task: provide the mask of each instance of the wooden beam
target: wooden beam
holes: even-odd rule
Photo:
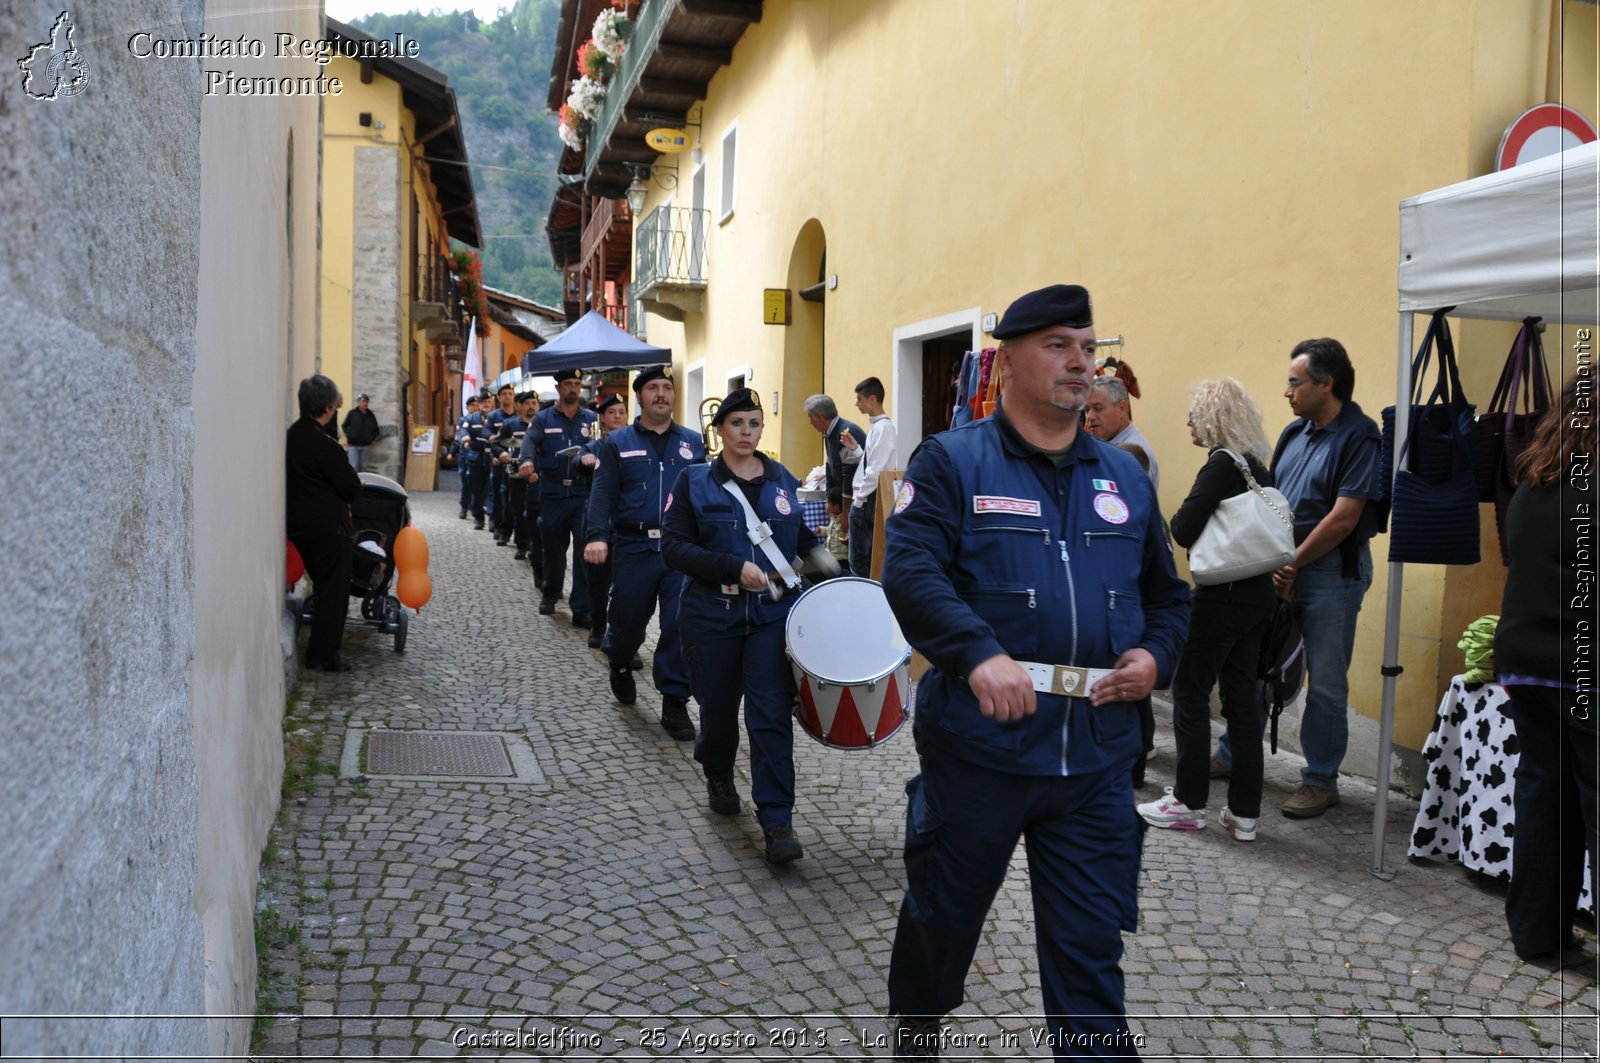
[[[730,65],[732,58],[732,47],[712,47],[663,42],[657,44],[656,53],[664,59],[708,63],[720,66]]]
[[[723,19],[750,23],[759,22],[762,16],[762,5],[761,0],[750,2],[743,0],[682,0],[682,7],[688,14],[700,17]]]
[[[701,98],[707,87],[706,83],[695,81],[687,81],[653,77],[641,77],[637,84],[637,91],[646,94],[686,98],[693,101]]]

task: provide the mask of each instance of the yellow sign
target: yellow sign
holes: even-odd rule
[[[684,130],[668,127],[651,129],[645,136],[646,145],[663,154],[677,154],[688,150],[691,146],[689,136]]]
[[[765,324],[789,325],[790,321],[790,291],[786,289],[769,289],[764,289],[764,304],[763,319]]]

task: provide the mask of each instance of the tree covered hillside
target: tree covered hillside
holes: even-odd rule
[[[545,106],[560,0],[516,0],[491,23],[479,19],[470,12],[383,14],[356,20],[355,26],[379,38],[400,31],[419,42],[418,60],[443,72],[457,95],[484,241],[482,252],[484,283],[551,305],[560,305],[560,276],[551,263],[544,227],[554,188],[554,171],[562,148],[554,119]]]

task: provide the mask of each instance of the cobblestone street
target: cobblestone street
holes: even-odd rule
[[[405,654],[353,613],[345,644],[350,674],[305,673],[285,724],[306,774],[290,786],[265,867],[260,905],[279,927],[260,1001],[277,1019],[265,1028],[260,1058],[886,1058],[885,977],[900,894],[903,785],[916,769],[909,725],[882,749],[853,753],[828,750],[796,730],[797,829],[806,857],[782,870],[764,863],[743,748],[738,781],[746,812],[732,819],[710,814],[691,742],[675,743],[660,727],[647,646],[637,706],[619,708],[608,692],[605,661],[572,624],[564,601],[554,617],[538,617],[530,568],[456,515],[455,477],[442,476],[440,493],[412,495],[412,516],[430,543],[434,599],[412,620]],[[1505,931],[1502,893],[1453,866],[1406,862],[1403,850],[1417,804],[1398,795],[1390,802],[1387,882],[1369,874],[1373,788],[1345,779],[1342,804],[1318,820],[1289,821],[1275,811],[1298,778],[1297,760],[1271,755],[1259,841],[1239,846],[1217,825],[1201,832],[1151,831],[1146,839],[1139,933],[1127,937],[1127,999],[1144,1059],[1594,1058],[1598,1043],[1594,972],[1553,973],[1515,960]],[[1040,1001],[1025,867],[1020,848],[968,980],[968,1002],[951,1021],[947,1058],[1049,1057],[1035,1042]],[[528,755],[516,781],[389,778],[370,771],[350,737],[385,730],[501,733]],[[1158,703],[1158,747],[1144,801],[1172,782],[1171,714]]]

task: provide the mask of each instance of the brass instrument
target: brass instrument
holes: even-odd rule
[[[721,441],[712,424],[712,420],[719,409],[722,401],[722,397],[711,397],[702,401],[699,410],[702,435],[708,461],[720,453]]]

